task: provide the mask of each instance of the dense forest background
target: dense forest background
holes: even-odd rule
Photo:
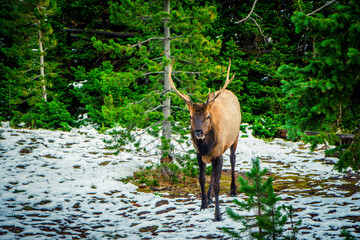
[[[0,121],[10,121],[14,127],[23,122],[27,128],[67,129],[84,124],[96,124],[100,130],[121,125],[124,130],[118,133],[131,138],[130,131],[136,129],[145,129],[161,139],[161,148],[166,155],[171,149],[171,140],[164,129],[171,127],[171,132],[185,136],[188,126],[188,113],[181,99],[171,91],[166,78],[169,65],[175,58],[173,78],[178,88],[196,101],[204,101],[209,91],[217,91],[224,82],[229,59],[231,59],[231,72],[236,74],[234,81],[227,87],[238,96],[242,108],[243,122],[251,124],[255,134],[260,137],[274,137],[278,129],[287,129],[289,137],[296,139],[300,137],[313,144],[322,143],[325,138],[331,145],[339,141],[338,134],[352,134],[355,140],[337,147],[341,160],[337,166],[340,171],[349,166],[358,171],[360,159],[359,127],[360,123],[360,1],[308,1],[304,0],[240,1],[112,1],[78,0],[73,1],[57,0],[1,0],[0,55],[0,103]],[[321,134],[311,136],[304,134],[306,130],[315,131]]]

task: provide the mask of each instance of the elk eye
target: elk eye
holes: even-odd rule
[[[190,114],[189,118],[192,119],[192,116]]]
[[[207,116],[206,119],[210,119],[210,116]]]

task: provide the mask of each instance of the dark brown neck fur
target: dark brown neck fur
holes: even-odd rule
[[[196,145],[199,152],[202,156],[206,156],[210,154],[212,150],[217,143],[217,140],[215,136],[215,132],[213,128],[211,128],[207,134],[206,133],[205,139],[201,140],[202,139],[197,139],[194,135],[193,131],[191,131],[191,136],[194,144]]]

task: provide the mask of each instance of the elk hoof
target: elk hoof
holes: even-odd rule
[[[232,197],[236,197],[237,195],[236,191],[235,193],[233,192],[229,195]]]
[[[208,205],[203,204],[205,205],[203,205],[202,203],[200,210],[200,211],[205,209],[208,208]]]
[[[215,216],[215,217],[214,221],[218,221],[218,222],[222,221],[222,219],[221,215],[219,216]]]
[[[213,203],[212,200],[213,199],[208,199],[208,205],[211,205]]]

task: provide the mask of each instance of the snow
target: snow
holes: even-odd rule
[[[222,227],[239,228],[225,213],[222,222],[213,222],[214,206],[200,212],[200,199],[195,196],[184,198],[167,198],[165,193],[158,194],[138,192],[136,186],[119,181],[146,164],[158,162],[159,157],[153,154],[148,156],[125,151],[117,155],[113,154],[114,150],[107,149],[103,140],[110,136],[98,133],[93,127],[83,127],[67,132],[43,130],[11,129],[8,123],[3,123],[0,132],[0,239],[71,239],[75,238],[100,239],[124,238],[129,239],[182,239],[205,238],[229,239],[221,230]],[[261,168],[267,168],[275,177],[274,184],[283,184],[288,185],[278,193],[284,199],[283,204],[293,206],[296,211],[294,220],[303,220],[298,236],[299,239],[339,239],[340,228],[347,228],[355,236],[360,238],[359,224],[360,218],[360,187],[357,175],[350,171],[344,175],[333,170],[333,164],[338,159],[325,157],[321,146],[313,152],[300,142],[292,142],[276,139],[270,142],[254,138],[249,130],[247,138],[240,138],[237,151],[237,171],[245,172],[251,168],[251,158],[259,156],[261,160]],[[231,202],[234,198],[222,195],[221,211],[230,206],[234,206]],[[224,169],[230,169],[229,152],[225,152]],[[152,137],[146,136],[144,141],[152,141]],[[237,199],[242,200],[243,195],[239,194]]]

